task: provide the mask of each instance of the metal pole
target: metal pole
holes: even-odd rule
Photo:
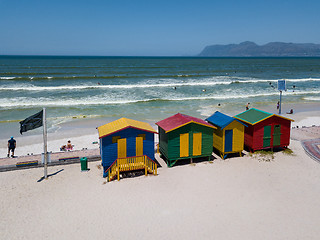
[[[44,178],[46,179],[48,178],[47,173],[47,167],[48,163],[47,158],[47,134],[46,117],[46,108],[43,108],[43,134],[44,150]]]
[[[280,99],[279,110],[279,114],[281,114],[281,105],[282,95],[282,91],[280,91]]]

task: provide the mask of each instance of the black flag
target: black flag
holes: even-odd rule
[[[20,122],[20,133],[25,132],[29,130],[31,130],[42,126],[43,124],[43,110],[31,116]]]

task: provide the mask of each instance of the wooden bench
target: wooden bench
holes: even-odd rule
[[[67,157],[65,158],[59,158],[59,161],[63,161],[74,160],[80,160],[80,157]]]
[[[16,167],[22,167],[31,166],[38,165],[38,161],[27,161],[23,162],[18,162],[16,163]]]

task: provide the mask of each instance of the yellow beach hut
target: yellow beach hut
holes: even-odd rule
[[[244,136],[245,124],[234,118],[224,114],[218,111],[217,111],[212,115],[205,120],[214,126],[218,128],[213,130],[213,147],[219,151],[221,158],[226,159],[227,155],[233,153],[237,153],[241,154],[244,148]]]

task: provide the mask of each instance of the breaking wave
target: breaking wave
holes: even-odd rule
[[[143,102],[168,101],[183,101],[206,100],[217,100],[240,99],[252,98],[259,97],[276,96],[280,93],[276,92],[263,93],[251,94],[241,94],[227,95],[223,94],[215,95],[209,95],[189,97],[177,97],[171,96],[158,98],[160,97],[141,99],[114,99],[106,97],[101,96],[101,97],[81,99],[73,99],[75,98],[64,99],[32,98],[20,97],[13,99],[9,99],[5,98],[0,100],[0,108],[29,108],[41,106],[48,107],[56,107],[60,106],[67,107],[86,106],[109,105],[127,104]],[[320,94],[320,90],[318,91],[304,91],[286,92],[285,95],[297,95]],[[312,97],[307,97],[311,99],[304,98],[307,100],[319,100],[318,96],[312,99]]]
[[[4,86],[0,87],[0,91],[52,91],[75,90],[98,89],[123,89],[146,88],[169,88],[191,86],[192,87],[200,86],[207,87],[219,85],[247,84],[271,83],[275,83],[279,80],[248,79],[246,80],[243,79],[225,78],[216,78],[207,79],[199,81],[200,80],[193,79],[187,82],[175,82],[174,83],[175,79],[171,79],[171,83],[152,83],[130,84],[113,84],[105,85],[96,83],[80,85],[71,85],[49,86],[40,86],[30,85],[26,84],[22,85]],[[303,79],[286,79],[287,82],[295,82],[316,81],[320,81],[320,78],[305,78]]]

